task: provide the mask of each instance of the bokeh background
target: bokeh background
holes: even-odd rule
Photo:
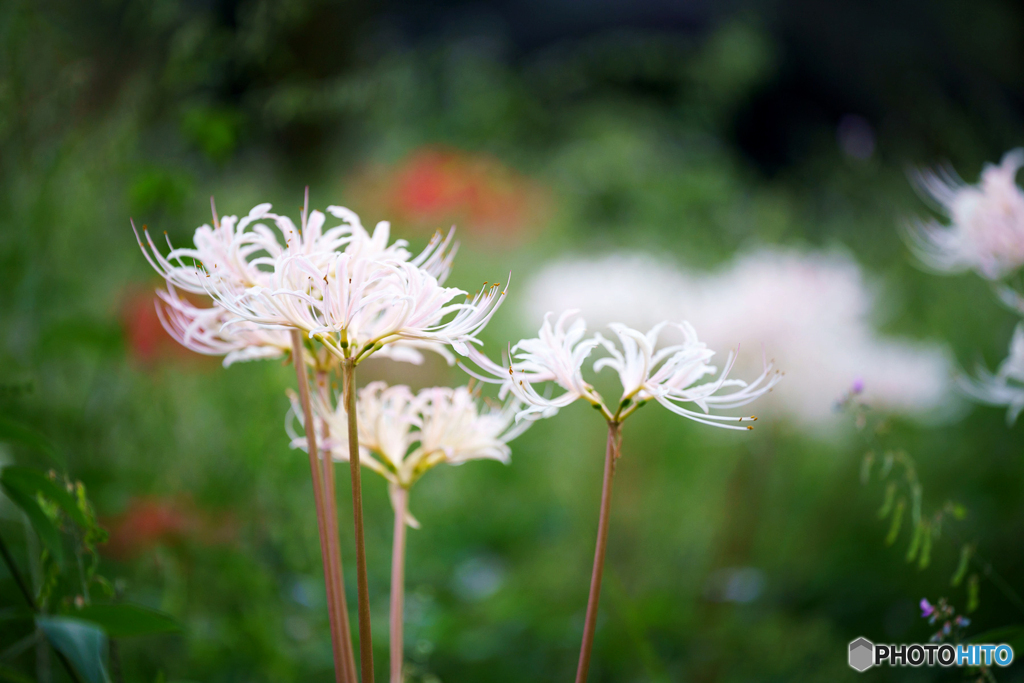
[[[908,168],[949,162],[968,180],[1024,140],[1024,10],[1012,1],[784,2],[351,2],[238,0],[6,0],[0,14],[0,411],[56,443],[111,533],[100,571],[119,580],[125,599],[170,612],[185,626],[181,634],[123,640],[120,646],[125,681],[331,681],[331,653],[307,460],[289,447],[284,422],[294,370],[275,361],[222,367],[177,347],[161,330],[151,302],[158,281],[138,251],[128,217],[182,245],[208,217],[211,194],[221,213],[243,214],[261,201],[295,217],[308,184],[314,208],[343,203],[416,245],[454,223],[462,244],[451,283],[467,289],[513,274],[509,298],[484,335],[492,352],[537,330],[542,312],[575,291],[596,323],[633,313],[688,316],[687,304],[663,299],[675,282],[701,287],[749,272],[742,259],[775,264],[729,296],[702,296],[699,317],[708,322],[744,310],[714,342],[723,355],[739,339],[754,357],[763,341],[797,387],[756,407],[764,416],[752,434],[721,433],[647,407],[625,426],[592,681],[853,681],[845,656],[850,639],[922,643],[937,629],[920,616],[921,597],[968,607],[966,584],[950,586],[963,542],[977,545],[979,592],[969,634],[1024,623],[1018,589],[1024,581],[1023,425],[1007,426],[1003,409],[968,405],[948,386],[950,372],[1003,359],[1015,321],[977,276],[941,277],[919,270],[897,232],[901,221],[930,212],[908,180]],[[411,681],[567,681],[575,669],[592,559],[603,456],[604,424],[578,405],[514,441],[512,465],[484,462],[433,471],[415,489],[411,508],[423,524],[409,539],[407,639]],[[956,500],[967,516],[945,524],[926,569],[905,560],[909,531],[887,546],[888,522],[877,519],[886,484],[860,478],[863,455],[871,449],[905,449],[917,464],[926,513]],[[391,518],[384,484],[368,474],[364,479],[377,669],[384,672]],[[416,368],[374,360],[363,375],[424,386],[466,381],[459,371],[434,362]],[[832,405],[860,378],[866,403],[882,382],[869,421],[886,420],[881,447]],[[16,510],[3,500],[0,530],[20,559],[31,548]],[[955,680],[962,671],[873,670],[873,680]],[[3,462],[48,467],[30,449],[0,444]],[[834,315],[855,321],[856,333],[815,337]],[[0,569],[0,608],[18,601],[10,578]],[[784,274],[808,271],[812,280],[768,291]],[[34,677],[33,653],[5,663]],[[1024,679],[1018,666],[995,672],[999,680]],[[349,497],[341,493],[341,528],[351,520]],[[857,335],[875,340],[851,356]]]

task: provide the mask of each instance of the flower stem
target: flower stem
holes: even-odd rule
[[[612,488],[612,482],[621,444],[621,422],[609,421],[609,428],[606,453],[597,539],[592,576],[577,674],[575,683],[585,683],[588,674],[596,624],[607,540]]]
[[[355,365],[352,360],[346,360],[342,363],[344,384],[344,396],[348,421],[349,450],[354,512],[353,516],[356,551],[361,677],[362,683],[373,683],[374,677],[368,587],[365,551],[360,469],[360,460],[357,423]]]
[[[392,499],[395,515],[392,560],[390,615],[390,683],[402,683],[403,654],[404,636],[403,630],[404,608],[404,576],[406,533],[406,514],[408,502],[408,489],[396,485]]]
[[[338,598],[335,580],[335,564],[332,554],[331,534],[324,499],[324,485],[316,442],[315,425],[311,409],[308,377],[304,361],[302,342],[299,330],[291,331],[293,361],[295,365],[300,399],[304,415],[304,425],[306,434],[320,541],[329,614],[336,679],[337,683],[351,683],[348,678],[348,671],[344,664],[345,648],[339,616],[340,612],[337,605]]]
[[[343,658],[342,663],[347,681],[354,683],[358,680],[356,672],[349,617],[346,597],[338,528],[334,467],[333,459],[328,452],[322,459],[325,502],[330,543],[329,554],[333,562],[332,581],[337,599],[335,606],[337,610],[343,648]],[[327,373],[317,371],[317,386],[325,405],[330,405]],[[329,437],[328,427],[325,422],[323,426],[325,439]]]

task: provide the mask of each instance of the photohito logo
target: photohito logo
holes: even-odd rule
[[[1014,656],[1013,648],[1006,644],[977,644],[961,645],[930,643],[926,644],[889,645],[875,644],[862,637],[852,641],[849,645],[848,661],[851,668],[861,672],[884,663],[890,666],[982,666],[980,665],[1006,667],[1012,663]]]
[[[857,671],[862,672],[871,667],[874,662],[874,644],[862,637],[851,642],[849,646],[849,665]]]

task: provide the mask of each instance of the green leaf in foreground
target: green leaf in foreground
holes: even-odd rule
[[[74,612],[74,616],[99,625],[113,638],[175,632],[181,631],[181,625],[169,615],[149,608],[130,604],[92,604]]]
[[[104,661],[107,650],[107,637],[101,628],[89,622],[69,617],[45,617],[41,616],[36,619],[37,625],[41,628],[50,644],[65,656],[80,675],[89,683],[109,683]]]
[[[0,475],[0,481],[6,489],[17,489],[34,498],[38,494],[58,505],[75,523],[82,527],[88,526],[88,522],[72,494],[59,484],[35,469],[15,466],[11,466],[3,469]]]
[[[59,565],[63,563],[63,551],[60,533],[55,524],[39,505],[35,498],[16,488],[11,488],[4,484],[3,488],[10,500],[25,513],[37,534],[44,545]]]

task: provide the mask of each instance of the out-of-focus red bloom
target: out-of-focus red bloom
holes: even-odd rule
[[[210,545],[231,543],[237,537],[237,525],[233,519],[226,517],[217,518],[197,510],[189,500],[177,498],[136,497],[131,499],[124,512],[103,522],[110,532],[109,542],[103,547],[106,553],[118,559],[129,559],[145,554],[158,545],[173,545],[188,541],[196,541]]]
[[[358,194],[379,205],[380,212],[402,224],[434,229],[455,222],[463,235],[503,241],[517,241],[537,228],[545,219],[549,202],[545,191],[537,183],[514,171],[492,157],[445,148],[425,147],[414,152],[394,167],[369,169],[356,180]]]
[[[120,318],[128,352],[131,357],[145,365],[150,365],[160,360],[171,359],[207,359],[192,352],[182,346],[169,335],[161,323],[156,310],[156,295],[153,287],[136,285],[129,288],[123,299],[120,311]]]

